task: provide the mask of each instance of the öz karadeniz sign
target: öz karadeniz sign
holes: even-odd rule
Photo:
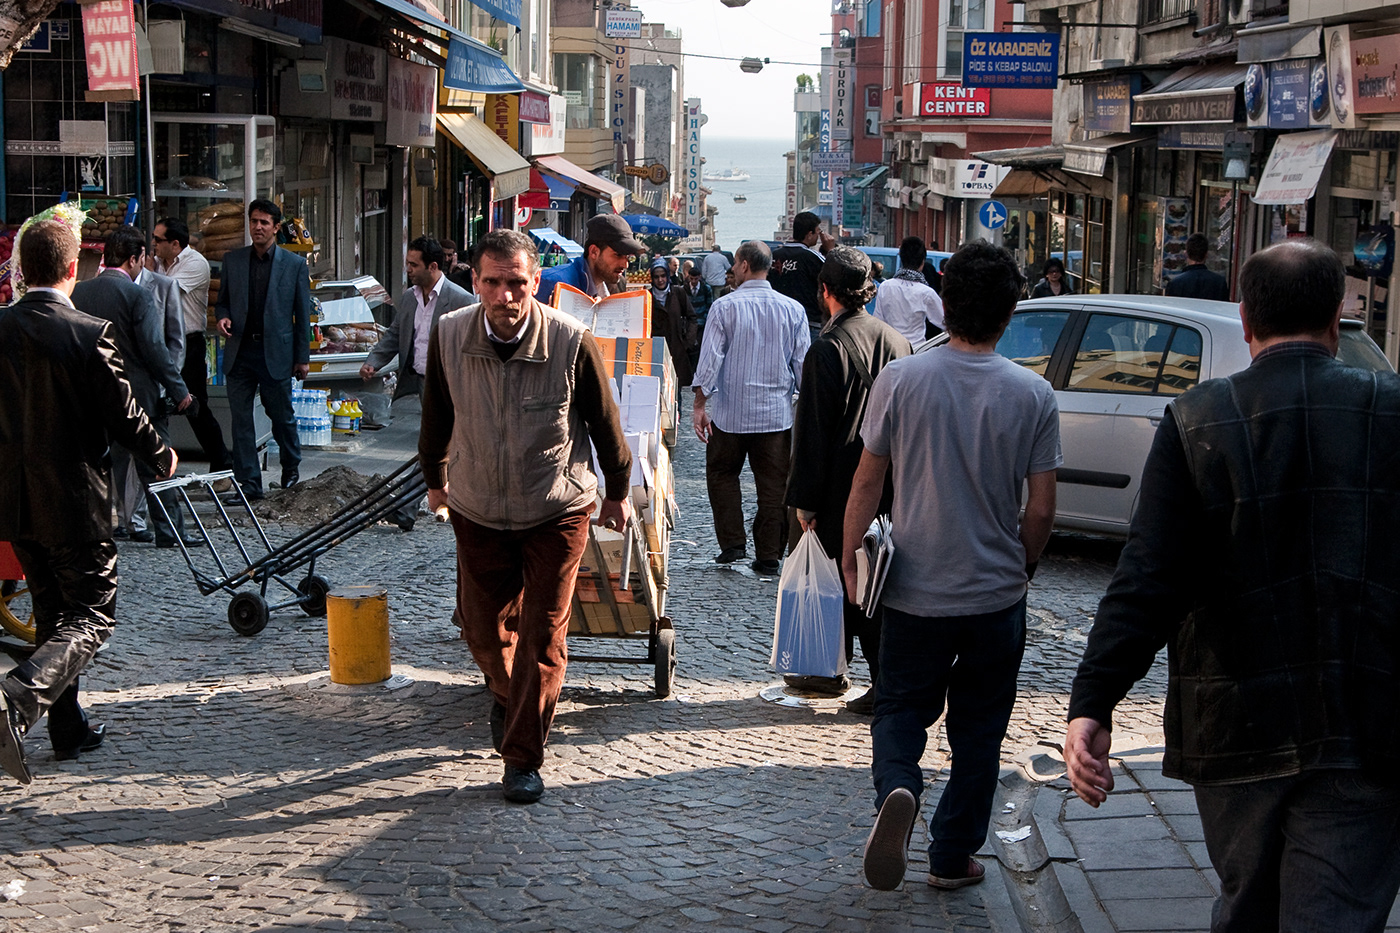
[[[962,84],[967,87],[987,87],[1053,89],[1057,86],[1060,39],[1059,33],[1001,33],[969,32],[964,34],[964,47]]]

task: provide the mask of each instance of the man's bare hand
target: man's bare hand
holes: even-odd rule
[[[377,371],[373,365],[367,362],[368,363],[363,364],[359,371],[359,374],[362,380],[368,380],[374,377]]]
[[[168,479],[174,475],[178,465],[178,455],[173,447],[169,449],[170,455],[170,462],[167,470],[162,473],[158,471],[158,477],[161,479]]]
[[[622,530],[626,528],[631,512],[630,502],[625,498],[621,500],[613,500],[604,498],[599,508],[598,514],[594,523],[611,530]]]
[[[440,489],[429,489],[427,494],[429,511],[435,514],[442,509],[447,508],[448,502],[448,488],[446,485]]]
[[[305,381],[310,372],[309,363],[295,363],[293,369],[293,375],[297,380]]]
[[[219,318],[217,324],[217,328],[220,334],[226,337],[232,337],[232,323],[230,318]]]
[[[1070,721],[1067,731],[1064,754],[1072,787],[1080,798],[1095,809],[1104,801],[1114,785],[1108,758],[1111,747],[1111,732],[1097,721],[1086,717],[1080,717]]]
[[[195,397],[190,393],[176,405],[176,411],[182,413],[188,410],[195,401]]]
[[[696,405],[693,411],[693,423],[696,436],[704,443],[708,443],[712,432],[712,423],[701,398],[697,394]]]
[[[816,514],[805,510],[799,509],[797,513],[799,524],[803,532],[815,531],[817,527],[817,519]]]

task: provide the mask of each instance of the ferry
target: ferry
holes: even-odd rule
[[[703,180],[707,182],[747,182],[750,178],[750,174],[744,170],[731,167],[721,172],[703,173]]]
[[[747,199],[745,195],[739,194],[741,195],[735,195],[733,198],[734,203],[739,204],[746,203]]]

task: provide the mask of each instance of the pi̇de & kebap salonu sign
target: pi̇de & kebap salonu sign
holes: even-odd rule
[[[964,33],[964,48],[962,84],[967,87],[1052,89],[1057,86],[1060,40],[1059,33],[970,33]]]

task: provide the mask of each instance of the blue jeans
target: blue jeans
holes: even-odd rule
[[[238,356],[227,375],[227,393],[230,409],[232,444],[232,464],[236,479],[246,494],[262,494],[261,470],[258,461],[256,431],[253,406],[256,396],[261,395],[263,407],[271,422],[273,436],[280,448],[280,464],[284,478],[298,471],[301,458],[294,410],[292,402],[290,378],[277,380],[269,373],[260,343],[245,340],[240,348]]]
[[[872,727],[873,771],[877,809],[894,788],[905,787],[919,800],[924,786],[920,764],[927,742],[927,731],[947,708],[946,731],[952,755],[951,773],[930,824],[929,870],[932,874],[958,876],[965,873],[969,856],[983,846],[1000,769],[1000,752],[1016,696],[1017,678],[1025,644],[1027,600],[1023,597],[1011,607],[990,613],[948,617],[920,617],[885,607],[879,650],[879,673]]]
[[[1360,770],[1331,769],[1305,772],[1294,776],[1222,786],[1196,786],[1195,792],[1209,855],[1221,881],[1222,893],[1213,910],[1212,933],[1313,931],[1382,932],[1400,885],[1400,782],[1379,783],[1365,778]]]

